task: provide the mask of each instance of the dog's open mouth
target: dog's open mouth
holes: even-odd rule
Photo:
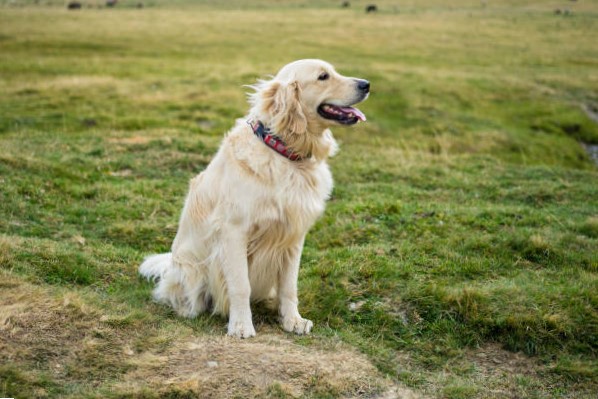
[[[318,111],[319,115],[326,119],[333,120],[339,123],[347,125],[351,125],[355,124],[360,121],[365,121],[366,117],[363,112],[356,108],[348,106],[347,107],[343,107],[330,104],[323,104],[318,107]]]

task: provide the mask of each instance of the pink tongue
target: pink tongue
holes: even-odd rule
[[[356,108],[350,107],[339,107],[343,112],[348,113],[353,113],[356,117],[362,121],[366,121],[366,117],[363,113],[363,112]]]

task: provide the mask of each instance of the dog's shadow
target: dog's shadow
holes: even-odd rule
[[[167,314],[164,315],[170,318],[179,319],[187,326],[198,332],[204,332],[208,334],[216,335],[227,328],[227,318],[219,315],[212,315],[211,309],[191,319],[186,318],[182,318],[171,309],[163,309]],[[283,331],[280,325],[279,317],[276,304],[270,301],[260,301],[251,305],[252,311],[252,320],[256,329],[261,330],[275,331],[278,330]]]
[[[275,327],[279,326],[279,317],[276,306],[272,301],[260,301],[252,304],[252,318],[255,326],[264,326]]]

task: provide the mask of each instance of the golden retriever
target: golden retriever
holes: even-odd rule
[[[249,301],[274,299],[277,304],[283,330],[307,335],[314,324],[301,316],[298,310],[297,281],[301,254],[306,233],[323,211],[334,184],[326,159],[337,151],[337,145],[328,127],[339,125],[352,125],[365,118],[364,113],[351,106],[366,99],[369,94],[369,81],[342,76],[323,60],[297,60],[284,66],[272,80],[257,82],[250,97],[251,108],[247,117],[239,120],[223,140],[218,152],[204,171],[190,181],[190,186],[171,253],[154,255],[145,259],[139,270],[142,275],[158,281],[153,296],[156,301],[170,305],[180,316],[193,317],[207,310],[229,316],[228,335],[245,338],[255,335]]]

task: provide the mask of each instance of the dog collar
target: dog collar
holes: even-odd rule
[[[268,146],[278,153],[287,158],[293,161],[299,161],[303,158],[298,154],[293,152],[289,149],[287,147],[283,140],[277,136],[271,133],[269,129],[265,127],[261,121],[254,122],[249,120],[247,122],[252,129],[255,135],[259,138]]]

